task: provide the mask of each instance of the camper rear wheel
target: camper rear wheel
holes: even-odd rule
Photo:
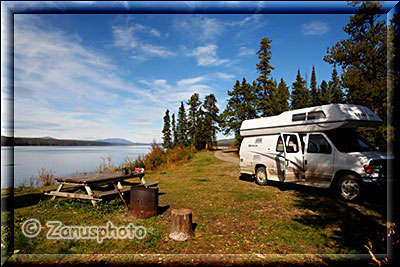
[[[265,167],[258,167],[256,171],[255,179],[257,184],[260,185],[264,186],[267,185],[267,175]]]
[[[360,200],[363,189],[361,180],[356,176],[352,174],[344,174],[339,180],[337,186],[338,192],[341,198],[347,201],[354,202],[358,201]]]

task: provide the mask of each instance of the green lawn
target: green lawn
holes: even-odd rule
[[[386,243],[382,242],[386,229],[386,209],[384,199],[373,198],[362,204],[350,204],[339,201],[325,190],[275,183],[264,187],[256,185],[253,181],[239,180],[237,166],[216,159],[211,152],[199,152],[190,162],[171,169],[146,174],[146,181],[160,181],[159,190],[159,205],[164,213],[147,220],[133,221],[126,216],[127,210],[120,200],[112,200],[93,207],[89,201],[72,200],[61,198],[52,201],[41,193],[41,188],[17,188],[14,193],[14,246],[16,254],[182,254],[339,254],[369,254],[364,246],[371,240],[376,253],[386,253]],[[128,240],[108,239],[99,244],[96,240],[50,240],[46,238],[47,228],[44,223],[51,220],[60,221],[65,225],[78,225],[87,226],[105,225],[108,220],[117,226],[126,225],[130,222],[147,227],[147,236],[142,240]],[[170,212],[173,207],[185,207],[193,210],[193,221],[196,225],[195,230],[195,237],[186,242],[176,242],[167,239],[171,224]],[[22,223],[29,218],[37,218],[44,227],[38,237],[32,238],[25,237],[21,230]],[[6,235],[8,228],[6,224],[7,214],[2,211],[2,252],[4,247],[3,240],[11,237]]]

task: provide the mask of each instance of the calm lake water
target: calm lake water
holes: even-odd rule
[[[79,172],[95,173],[98,168],[103,161],[102,158],[106,160],[109,155],[111,158],[111,162],[114,166],[118,166],[128,158],[135,159],[137,156],[147,154],[150,150],[150,146],[18,146],[14,148],[14,186],[17,187],[21,185],[25,182],[25,186],[30,186],[30,178],[38,176],[39,170],[43,167],[53,171],[56,177],[63,177],[72,175]],[[8,178],[12,172],[10,147],[1,147],[1,188],[12,186]]]

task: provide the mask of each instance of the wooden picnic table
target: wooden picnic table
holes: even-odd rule
[[[134,173],[128,173],[125,171],[120,172],[108,173],[101,174],[89,175],[77,177],[66,177],[54,178],[59,184],[58,188],[53,188],[45,191],[45,195],[51,195],[53,201],[57,196],[61,197],[74,198],[86,199],[91,200],[92,204],[96,206],[96,201],[101,201],[102,197],[114,194],[119,194],[123,202],[127,205],[123,197],[123,193],[129,191],[131,187],[122,187],[121,182],[128,179],[135,178],[135,177],[140,178],[141,183],[134,186],[143,186],[147,187],[159,184],[158,182],[146,183],[143,177],[145,174],[144,172]],[[97,193],[93,193],[93,188],[105,184],[111,186],[115,189],[112,190],[104,191]],[[86,194],[79,193],[75,192],[68,192],[62,191],[63,189],[80,188],[85,187]]]

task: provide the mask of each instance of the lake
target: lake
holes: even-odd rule
[[[102,157],[107,161],[107,157],[111,156],[111,162],[114,166],[118,166],[128,158],[134,159],[138,156],[147,154],[150,150],[150,145],[144,145],[142,146],[18,146],[14,147],[14,186],[17,187],[25,183],[26,186],[30,186],[30,178],[38,176],[39,170],[43,167],[53,171],[55,177],[61,177],[70,176],[77,173],[95,173],[103,162]],[[5,188],[11,186],[9,175],[12,171],[10,156],[11,147],[2,147],[1,150],[1,188]]]

